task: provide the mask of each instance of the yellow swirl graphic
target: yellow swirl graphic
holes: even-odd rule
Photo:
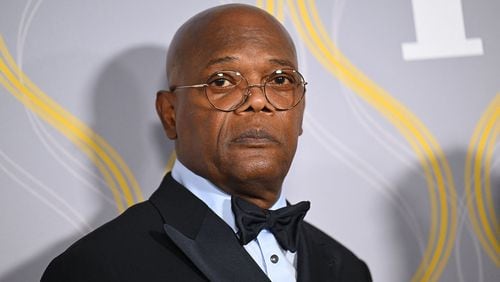
[[[475,129],[468,148],[466,157],[465,180],[465,190],[469,215],[475,232],[483,248],[496,265],[500,267],[500,246],[499,242],[500,232],[500,224],[496,216],[491,191],[491,165],[496,139],[500,132],[500,124],[499,120],[500,112],[500,94],[497,94],[482,116]],[[483,178],[484,180],[484,196],[483,193]]]
[[[130,169],[118,153],[100,136],[44,93],[27,77],[15,63],[7,48],[2,36],[0,34],[0,83],[16,98],[27,108],[35,113],[58,130],[71,141],[89,157],[103,176],[112,193],[119,212],[122,212],[126,207],[143,200],[142,193],[138,183]],[[135,201],[132,193],[131,188],[135,196]],[[122,198],[122,193],[125,203],[124,205]]]
[[[296,1],[288,0],[288,6],[293,23],[303,41],[311,52],[324,67],[387,118],[400,132],[408,142],[418,157],[426,177],[431,209],[431,218],[428,243],[421,262],[411,281],[437,281],[441,274],[450,256],[456,234],[457,224],[457,197],[451,170],[448,162],[437,141],[421,121],[403,105],[395,99],[386,91],[371,80],[354,66],[340,51],[330,39],[319,17],[314,1]],[[269,0],[267,5],[260,3],[262,8],[266,8],[270,13],[275,14],[274,10],[267,9]]]

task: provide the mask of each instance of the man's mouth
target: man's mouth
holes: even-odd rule
[[[279,143],[271,134],[264,130],[263,130],[251,129],[253,130],[248,130],[244,132],[234,139],[231,141],[234,143],[240,144],[257,145],[262,145],[270,143]]]

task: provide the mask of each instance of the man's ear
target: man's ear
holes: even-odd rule
[[[166,134],[168,138],[172,140],[177,139],[175,109],[176,95],[169,91],[163,90],[157,91],[156,104],[156,109]]]

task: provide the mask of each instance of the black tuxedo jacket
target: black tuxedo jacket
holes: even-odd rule
[[[167,174],[158,190],[156,190],[149,200],[131,207],[115,219],[92,232],[78,241],[51,262],[41,278],[42,282],[57,281],[74,282],[107,281],[270,281],[264,273],[240,244],[232,229],[200,200]],[[301,225],[297,262],[297,281],[371,281],[370,273],[365,263],[340,244],[308,223]]]

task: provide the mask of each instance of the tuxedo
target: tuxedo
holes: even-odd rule
[[[233,230],[205,204],[184,187],[167,174],[159,187],[147,201],[130,207],[121,215],[92,232],[75,243],[50,263],[43,275],[41,281],[66,281],[70,282],[85,281],[240,281],[269,281],[266,275],[240,244]],[[297,256],[297,281],[372,281],[366,264],[335,240],[306,222],[300,226]]]

